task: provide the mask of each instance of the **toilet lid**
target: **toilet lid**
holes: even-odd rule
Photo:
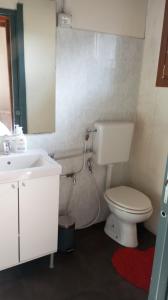
[[[106,191],[105,196],[106,198],[107,196],[108,200],[121,207],[127,209],[137,211],[147,211],[152,209],[151,201],[150,200],[146,195],[141,192],[129,187],[123,186],[118,187],[112,188]]]

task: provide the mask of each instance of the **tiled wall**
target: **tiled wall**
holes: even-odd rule
[[[156,232],[157,228],[157,224],[160,208],[160,203],[163,185],[163,180],[168,150],[168,89],[155,87],[160,47],[163,19],[165,4],[165,0],[149,0],[148,9],[146,35],[144,47],[142,70],[139,95],[136,130],[135,134],[134,145],[130,167],[131,167],[131,180],[132,184],[148,194],[151,198],[154,208],[154,213],[151,219],[147,222],[147,226],[151,231]]]
[[[135,120],[138,92],[140,73],[143,45],[143,40],[139,39],[115,36],[75,30],[58,28],[57,33],[57,59],[56,98],[57,103],[56,112],[57,130],[55,134],[45,135],[36,135],[28,137],[28,143],[30,148],[43,148],[50,152],[56,152],[57,156],[62,156],[63,153],[70,150],[75,151],[82,148],[85,131],[89,127],[97,120]],[[73,189],[72,202],[72,212],[76,217],[78,225],[83,225],[93,218],[97,211],[97,191],[95,187],[95,179],[89,176],[87,169],[77,177],[77,182]],[[69,179],[61,179],[61,186],[60,210],[63,211],[72,191],[72,181]],[[122,165],[114,167],[113,180],[113,185],[127,181],[127,168]],[[105,168],[96,166],[95,175],[100,192],[104,190]],[[83,159],[79,157],[76,159],[61,161],[65,168],[72,171],[80,168]],[[105,217],[105,211],[103,208],[101,218]]]

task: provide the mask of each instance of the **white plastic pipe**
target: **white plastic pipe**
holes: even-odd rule
[[[105,184],[106,190],[110,188],[111,188],[112,175],[113,165],[114,164],[111,164],[107,165],[107,170],[106,179],[106,183]]]

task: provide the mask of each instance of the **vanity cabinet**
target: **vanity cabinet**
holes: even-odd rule
[[[19,182],[19,213],[20,241],[20,261],[23,262],[27,260],[33,259],[37,257],[56,252],[57,251],[58,219],[58,204],[59,182],[59,176],[51,176],[49,177],[43,177],[25,181]]]
[[[18,246],[18,186],[17,182],[12,183],[0,184],[0,269],[4,269],[10,266],[15,265],[19,263],[18,252],[19,251]]]
[[[53,176],[34,178],[10,183],[0,184],[0,264],[0,270],[49,254],[51,254],[57,251],[58,224],[59,190],[59,175],[53,175]]]

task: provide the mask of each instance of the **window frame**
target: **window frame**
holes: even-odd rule
[[[168,87],[168,0],[166,0],[164,18],[163,25],[161,42],[159,59],[157,76],[156,85],[158,87]]]

